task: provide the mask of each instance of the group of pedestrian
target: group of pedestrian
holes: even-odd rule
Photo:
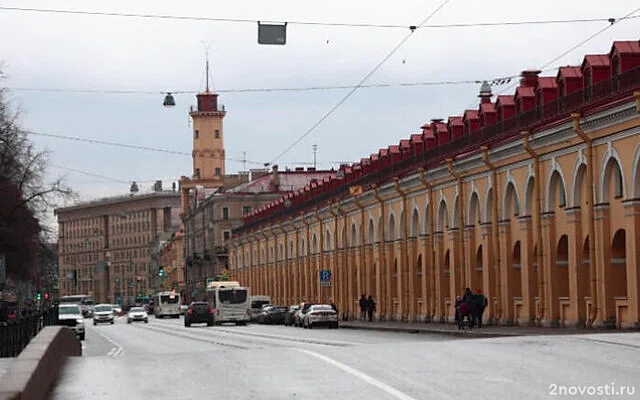
[[[372,321],[374,312],[375,312],[376,304],[371,295],[367,296],[363,293],[359,301],[360,311],[360,320],[367,320],[370,322]]]
[[[466,288],[463,296],[457,296],[454,306],[455,308],[455,319],[459,329],[463,329],[465,325],[472,329],[475,326],[482,328],[482,319],[484,311],[488,304],[487,298],[482,293],[479,288],[475,294],[473,294],[470,288]]]

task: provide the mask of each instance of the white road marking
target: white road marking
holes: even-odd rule
[[[397,399],[404,400],[416,400],[416,399],[384,383],[362,372],[324,355],[305,349],[293,348],[296,350],[307,354],[322,360],[374,386],[382,390]]]
[[[120,345],[112,339],[98,330],[93,330],[96,332],[106,340],[116,347],[112,348],[107,354],[107,356],[115,358],[123,352],[123,349],[121,345]]]

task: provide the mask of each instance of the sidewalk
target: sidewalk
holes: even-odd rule
[[[527,327],[519,326],[502,326],[496,325],[470,329],[458,330],[456,324],[441,323],[407,322],[386,321],[380,322],[350,321],[340,321],[340,328],[412,333],[448,335],[472,338],[473,337],[481,338],[504,337],[548,335],[586,334],[624,332],[620,330],[594,329],[560,328]]]

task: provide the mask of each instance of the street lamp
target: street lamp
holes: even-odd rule
[[[164,107],[169,108],[173,107],[176,105],[175,100],[171,92],[167,92],[164,99],[163,104]]]

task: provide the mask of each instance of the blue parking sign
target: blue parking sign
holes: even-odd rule
[[[329,270],[320,270],[320,281],[330,281],[331,279],[331,271]]]

